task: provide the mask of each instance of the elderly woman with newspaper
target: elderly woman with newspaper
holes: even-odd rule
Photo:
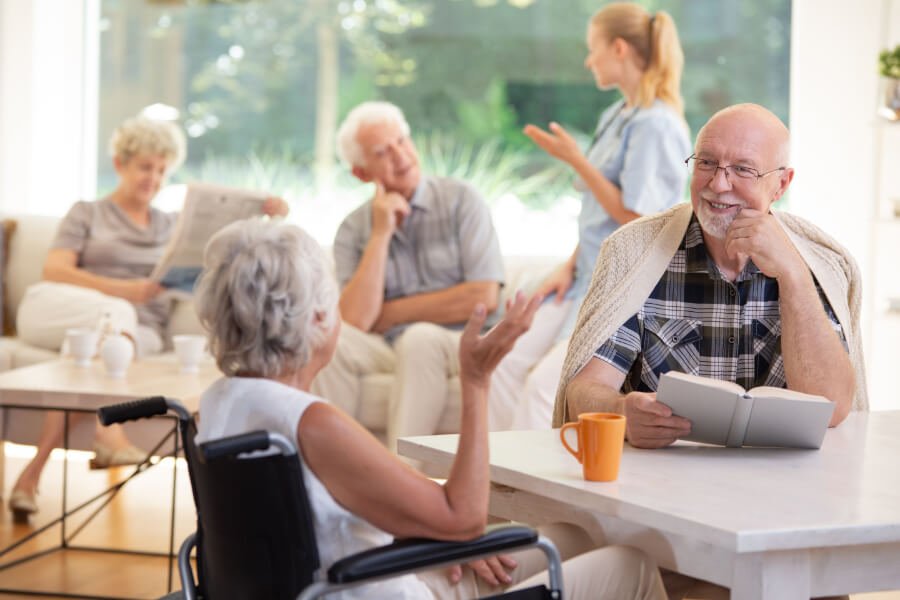
[[[185,155],[185,137],[181,130],[172,123],[137,117],[125,121],[113,133],[110,143],[113,164],[119,179],[116,189],[103,199],[76,202],[61,223],[44,264],[43,281],[28,289],[17,314],[18,337],[29,344],[51,350],[59,350],[68,328],[98,328],[105,318],[109,327],[132,339],[139,356],[160,352],[164,345],[163,336],[172,302],[161,295],[165,288],[149,276],[165,251],[178,219],[178,213],[166,213],[150,205],[168,175],[180,165]],[[10,507],[20,520],[37,511],[36,494],[39,477],[52,449],[62,441],[63,423],[61,414],[51,413],[46,418],[37,454],[17,480],[9,500]],[[132,446],[118,427],[98,428],[95,444],[96,457],[92,464],[95,468],[134,463],[143,459],[144,453]],[[270,197],[263,206],[263,213],[284,216],[289,208],[283,200]]]

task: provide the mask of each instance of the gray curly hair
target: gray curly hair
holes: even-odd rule
[[[296,370],[308,363],[314,351],[325,343],[337,317],[338,290],[323,251],[313,238],[297,226],[256,218],[233,223],[214,235],[205,249],[204,268],[195,291],[196,311],[209,336],[209,347],[223,373],[231,376],[243,371],[268,378]]]
[[[178,125],[167,121],[162,121],[140,116],[126,120],[115,129],[109,141],[109,154],[124,164],[137,155],[154,155],[163,156],[167,161],[167,172],[171,172],[177,169],[183,162],[186,154],[186,139],[184,133]]]
[[[401,109],[392,103],[381,101],[368,101],[362,103],[351,110],[345,118],[337,131],[338,153],[340,158],[350,166],[364,166],[364,152],[356,138],[360,129],[363,125],[393,122],[399,126],[403,134],[407,136],[410,134],[410,127]]]

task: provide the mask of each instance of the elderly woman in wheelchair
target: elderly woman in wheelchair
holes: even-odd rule
[[[225,377],[216,382],[201,398],[197,443],[260,429],[281,433],[296,443],[312,513],[322,570],[350,554],[392,542],[393,538],[432,538],[442,540],[467,540],[485,532],[489,487],[487,419],[486,405],[492,371],[530,324],[541,299],[518,294],[508,305],[505,318],[485,334],[480,334],[486,317],[484,306],[476,306],[462,335],[459,352],[462,392],[462,415],[458,451],[448,479],[443,485],[422,475],[387,450],[376,438],[341,410],[309,392],[312,379],[332,358],[340,325],[337,288],[319,244],[297,226],[251,219],[226,227],[211,240],[205,253],[205,268],[196,291],[197,311],[209,335],[209,347]],[[651,560],[633,548],[611,547],[591,550],[585,536],[573,528],[559,527],[549,534],[563,555],[563,580],[567,598],[665,598],[658,572]],[[342,593],[347,597],[386,598],[463,598],[527,587],[546,578],[541,553],[532,550],[473,562],[463,566],[378,581]]]

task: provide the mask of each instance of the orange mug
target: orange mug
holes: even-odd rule
[[[624,441],[626,418],[622,415],[611,413],[584,413],[578,416],[578,421],[564,424],[560,430],[560,438],[563,445],[582,465],[584,479],[591,481],[613,481],[617,478]],[[566,432],[569,428],[577,431],[577,450],[572,448],[566,440]]]

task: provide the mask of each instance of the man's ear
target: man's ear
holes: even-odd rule
[[[772,202],[773,203],[779,200],[787,190],[794,176],[794,168],[786,168],[781,174],[779,178],[779,185],[775,192]]]
[[[365,183],[372,182],[374,178],[371,175],[363,166],[354,165],[351,170],[351,173],[360,180]]]

